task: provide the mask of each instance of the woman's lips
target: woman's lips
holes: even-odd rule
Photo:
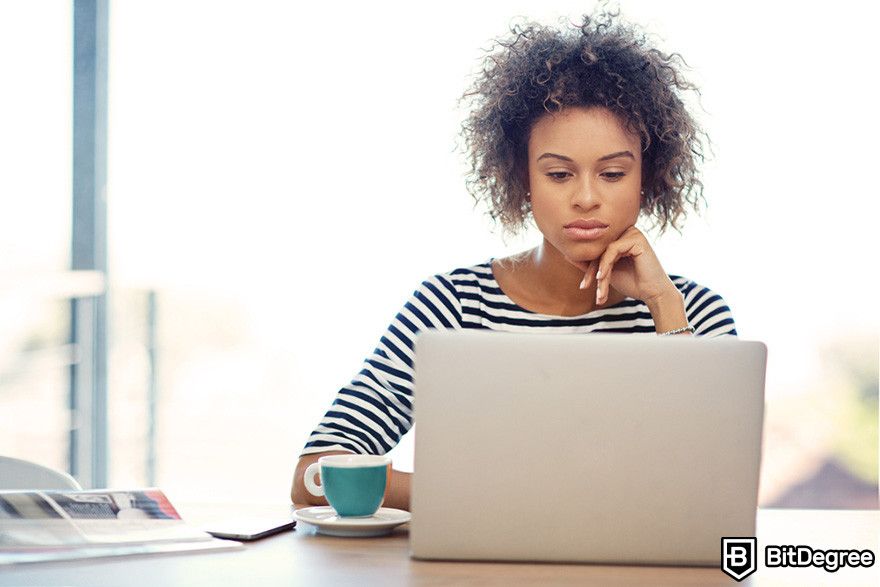
[[[571,226],[569,227],[564,227],[563,230],[566,236],[575,240],[594,240],[599,238],[607,231],[608,227],[602,227],[586,229]]]

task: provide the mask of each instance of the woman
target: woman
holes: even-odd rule
[[[605,13],[565,31],[533,24],[513,27],[510,38],[502,39],[465,97],[473,106],[462,132],[472,165],[468,187],[475,199],[489,201],[492,217],[514,234],[532,219],[544,237],[539,246],[512,256],[436,275],[423,282],[395,318],[358,375],[338,393],[334,402],[307,442],[296,469],[291,499],[297,503],[325,504],[305,490],[302,479],[306,467],[322,455],[341,453],[385,454],[412,427],[412,376],[413,340],[425,328],[477,328],[507,331],[591,333],[604,332],[718,336],[736,334],[730,311],[720,296],[684,277],[667,275],[643,233],[635,225],[640,215],[652,220],[663,230],[678,223],[703,195],[697,165],[702,159],[702,132],[679,98],[682,92],[696,89],[682,77],[676,60],[651,47],[643,34]],[[394,472],[385,505],[409,509],[410,474]]]

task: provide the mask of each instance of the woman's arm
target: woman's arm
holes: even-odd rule
[[[462,327],[461,307],[456,288],[448,276],[439,274],[424,281],[413,293],[391,323],[374,350],[366,359],[361,370],[350,383],[339,390],[331,406],[308,439],[297,465],[291,488],[291,500],[298,504],[326,505],[326,500],[311,495],[306,489],[302,477],[307,467],[323,455],[338,454],[387,454],[412,426],[412,405],[414,342],[419,332],[426,329],[449,329]],[[393,470],[385,502],[388,507],[409,510],[411,474]]]
[[[410,509],[410,494],[412,473],[403,472],[395,470],[392,473],[390,486],[384,502],[383,506],[386,507],[409,511]]]
[[[658,334],[693,326],[697,336],[737,335],[729,309],[721,298],[704,287],[697,287],[695,283],[686,284],[684,292],[675,285],[662,267],[653,249],[642,232],[633,226],[626,230],[617,240],[610,244],[598,260],[574,263],[586,273],[582,288],[588,287],[592,280],[596,281],[597,304],[606,303],[611,287],[628,296],[643,301],[648,306]]]
[[[330,407],[309,437],[301,454],[328,453],[332,451],[379,455],[388,453],[410,429],[413,423],[413,369],[415,340],[421,330],[461,328],[461,311],[456,288],[445,275],[438,274],[422,283],[414,292],[381,337],[374,350],[365,360],[361,369],[348,384],[339,389]]]
[[[656,332],[661,333],[669,332],[689,326],[683,296],[662,267],[652,247],[642,232],[633,226],[626,230],[617,240],[610,244],[600,258],[586,265],[585,286],[595,278],[597,286],[596,292],[597,304],[607,302],[611,286],[629,297],[642,300],[648,307],[655,325]],[[690,336],[689,331],[681,334]]]
[[[674,287],[667,293],[654,300],[646,301],[648,307],[655,325],[656,332],[668,332],[688,326],[688,320],[685,309],[684,297],[679,290]],[[678,335],[679,336],[685,335],[690,336],[690,332],[685,332]]]
[[[291,490],[291,499],[294,504],[301,505],[305,504],[312,505],[328,505],[325,498],[312,495],[306,488],[303,480],[306,469],[321,457],[336,454],[352,454],[341,451],[334,451],[325,453],[311,454],[300,457],[296,468]],[[412,474],[393,470],[390,482],[383,506],[387,507],[410,511],[410,490]]]

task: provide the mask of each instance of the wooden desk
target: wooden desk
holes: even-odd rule
[[[300,524],[295,531],[249,544],[241,551],[179,555],[164,555],[13,567],[0,570],[0,585],[140,586],[159,587],[180,585],[233,586],[355,585],[359,587],[407,585],[652,585],[691,585],[696,586],[737,585],[718,569],[669,567],[504,563],[420,562],[409,558],[407,527],[400,527],[390,536],[379,538],[339,538],[316,535],[313,528]],[[759,569],[740,585],[827,585],[880,586],[880,562],[869,568],[845,568],[832,573],[812,568],[767,569],[763,565],[763,544],[805,544],[817,548],[869,548],[880,555],[880,511],[760,510],[758,520]],[[288,506],[226,506],[196,505],[179,507],[182,517],[196,525],[230,514],[288,512]]]

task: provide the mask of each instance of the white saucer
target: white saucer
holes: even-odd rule
[[[391,508],[380,508],[373,516],[357,518],[347,517],[339,517],[330,506],[318,506],[295,510],[294,517],[299,521],[315,526],[318,533],[332,536],[353,537],[368,537],[385,535],[391,532],[395,527],[410,521],[411,517],[410,513],[405,511]]]

